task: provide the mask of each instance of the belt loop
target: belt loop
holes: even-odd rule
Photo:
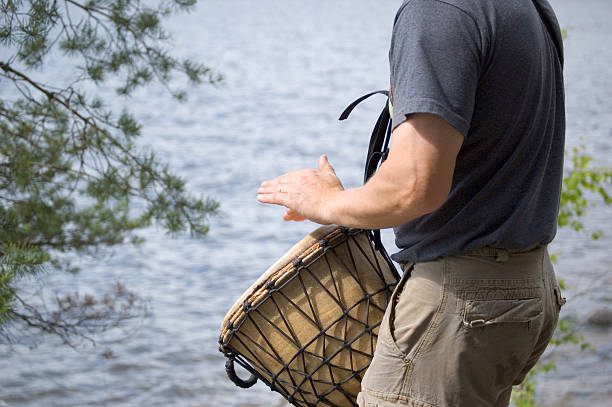
[[[496,262],[500,263],[504,263],[508,261],[509,259],[509,251],[504,249],[500,249],[496,248],[495,250],[496,256]]]
[[[408,278],[410,277],[415,264],[414,262],[400,262],[400,268],[402,269],[403,273],[404,274],[408,273]]]

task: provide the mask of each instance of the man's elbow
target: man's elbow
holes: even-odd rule
[[[450,191],[450,187],[446,188],[438,188],[426,189],[410,194],[402,194],[402,196],[397,202],[397,207],[396,211],[401,214],[400,217],[405,218],[404,223],[410,220],[418,218],[436,211],[443,205],[447,198]]]
[[[448,193],[444,195],[438,194],[433,196],[429,196],[423,200],[422,206],[423,210],[423,215],[431,213],[439,209],[443,205],[446,200]]]

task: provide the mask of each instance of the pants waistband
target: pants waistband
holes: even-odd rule
[[[488,246],[476,249],[471,250],[462,254],[466,255],[479,256],[491,257],[495,257],[497,262],[502,262],[507,261],[512,254],[517,254],[533,252],[546,246],[539,244],[535,244],[523,249],[511,249],[497,248]]]
[[[463,254],[474,255],[495,256],[498,252],[503,251],[507,252],[511,254],[516,253],[525,253],[533,251],[545,246],[541,244],[535,244],[523,249],[509,249],[499,248],[488,246],[468,251]]]
[[[498,248],[487,246],[480,248],[467,251],[458,255],[493,257],[495,258],[497,262],[504,262],[508,261],[511,255],[516,254],[527,253],[546,248],[546,245],[540,244],[538,243],[523,249],[508,249]],[[404,269],[415,263],[411,262],[401,262],[400,266]]]

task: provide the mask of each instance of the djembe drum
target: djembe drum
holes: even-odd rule
[[[229,311],[221,325],[220,349],[228,358],[226,369],[231,379],[240,387],[250,387],[259,379],[281,394],[294,406],[355,406],[362,378],[371,361],[376,343],[379,326],[394,287],[398,280],[398,274],[383,249],[376,248],[370,232],[333,226],[320,227],[304,238],[263,274],[240,298]],[[234,371],[235,362],[250,372],[253,376],[246,381],[239,378]]]

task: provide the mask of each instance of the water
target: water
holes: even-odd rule
[[[175,34],[175,53],[202,61],[223,72],[226,81],[216,88],[203,86],[192,91],[186,104],[176,104],[160,87],[151,87],[127,100],[115,100],[117,108],[125,104],[145,124],[145,140],[187,180],[191,190],[220,200],[224,214],[214,219],[208,238],[196,240],[182,236],[172,239],[156,228],[143,232],[148,241],[140,247],[117,247],[112,256],[80,260],[83,272],[75,277],[59,274],[49,275],[43,282],[53,290],[94,292],[111,286],[117,279],[150,301],[152,316],[120,342],[103,341],[95,348],[84,347],[78,353],[49,338],[33,349],[25,345],[0,348],[0,406],[248,406],[277,405],[279,397],[260,384],[249,390],[238,390],[226,377],[223,369],[224,359],[216,348],[220,322],[236,298],[281,254],[315,226],[311,224],[285,224],[281,219],[282,209],[257,204],[254,197],[260,181],[296,168],[315,167],[318,155],[326,152],[346,187],[358,186],[370,129],[383,100],[362,104],[347,123],[338,123],[337,116],[350,101],[368,91],[388,88],[387,50],[394,14],[401,1],[379,0],[291,1],[203,0],[194,13],[171,20],[167,28]],[[612,331],[583,323],[592,310],[610,306],[612,281],[609,271],[612,231],[596,243],[568,231],[561,231],[551,250],[561,254],[557,272],[570,286],[565,316],[572,317],[585,335],[598,349],[581,353],[570,346],[547,357],[558,362],[559,369],[541,377],[538,388],[543,404],[553,406],[607,406],[612,395]],[[612,74],[612,48],[605,46],[612,37],[612,6],[608,0],[553,0],[561,24],[569,29],[566,51],[568,145],[578,145],[580,136],[600,164],[612,165]],[[587,225],[610,230],[612,209],[596,207],[587,218]],[[67,75],[58,61],[40,75],[53,79]],[[101,355],[109,349],[114,355],[109,360]],[[112,98],[112,91],[102,88],[101,93]],[[392,247],[391,235],[385,234],[388,247]],[[2,93],[7,85],[0,82]]]

